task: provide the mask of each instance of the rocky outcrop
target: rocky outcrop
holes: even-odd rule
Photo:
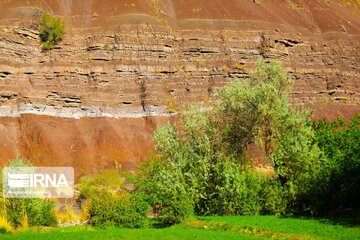
[[[165,1],[105,1],[94,1],[7,1],[0,4],[0,114],[0,133],[8,138],[0,141],[0,161],[6,161],[18,154],[29,158],[38,164],[70,164],[80,169],[82,174],[115,166],[115,160],[119,163],[131,162],[128,169],[132,169],[146,154],[151,147],[151,133],[157,123],[164,122],[177,112],[193,104],[209,105],[214,96],[216,89],[232,79],[247,79],[253,69],[257,58],[276,59],[282,62],[295,81],[292,97],[293,103],[309,106],[316,110],[318,117],[335,117],[339,114],[348,117],[360,110],[360,62],[360,31],[359,8],[355,5],[344,5],[342,1],[254,1]],[[42,10],[51,11],[65,18],[67,27],[65,39],[52,51],[42,52],[35,22]],[[92,127],[101,126],[95,134],[87,135],[93,131]]]

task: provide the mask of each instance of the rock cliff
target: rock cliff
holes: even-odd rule
[[[216,89],[232,79],[247,79],[258,57],[280,60],[295,80],[292,97],[293,103],[315,109],[315,117],[335,118],[340,115],[348,118],[360,110],[360,8],[356,1],[292,0],[211,0],[129,0],[109,1],[84,0],[80,1],[65,0],[35,1],[5,0],[0,2],[0,135],[0,162],[4,163],[18,155],[28,158],[36,165],[47,166],[74,166],[77,176],[109,168],[133,169],[152,149],[151,135],[156,125],[174,119],[177,112],[192,104],[208,105]],[[65,19],[66,23],[66,34],[64,40],[51,51],[42,52],[37,29],[37,20],[44,10]]]

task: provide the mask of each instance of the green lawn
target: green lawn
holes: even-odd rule
[[[60,228],[37,230],[33,229],[25,232],[19,232],[11,234],[0,234],[0,239],[22,239],[26,240],[37,239],[104,239],[167,239],[239,239],[291,239],[295,240],[312,239],[360,239],[360,227],[336,224],[322,220],[291,218],[281,218],[273,216],[239,216],[225,217],[216,216],[212,217],[199,217],[195,220],[192,220],[180,225],[162,229],[146,228],[148,229],[133,229],[111,228],[101,229],[83,226]]]
[[[134,240],[132,239],[159,240],[198,239],[225,239],[233,240],[249,239],[247,235],[233,232],[208,231],[197,229],[190,229],[174,227],[163,229],[123,229],[119,228],[99,229],[94,229],[83,227],[69,227],[45,232],[25,232],[8,235],[0,235],[1,240],[13,239],[36,240],[49,239],[53,240],[84,239],[104,239],[108,240],[115,239],[121,239]]]
[[[246,229],[261,233],[275,234],[279,237],[289,236],[295,239],[299,237],[303,239],[360,239],[360,226],[357,221],[357,226],[354,221],[353,224],[347,223],[343,221],[342,223],[334,223],[328,220],[296,218],[284,218],[273,216],[228,216],[226,217],[216,216],[210,217],[199,217],[200,221],[204,221],[203,224],[207,224],[210,226],[214,225],[214,228],[218,229],[223,228],[235,229]]]

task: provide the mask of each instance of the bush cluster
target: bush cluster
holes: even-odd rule
[[[7,210],[7,215],[8,219],[13,227],[17,228],[17,227],[40,226],[57,226],[57,221],[55,215],[53,211],[54,204],[50,201],[39,199],[23,199],[8,199],[6,204]]]
[[[3,198],[1,195],[0,200],[0,219],[2,219],[4,223],[6,223],[13,228],[25,228],[33,226],[55,226],[57,222],[55,215],[53,211],[54,203],[48,200],[44,199],[28,198]],[[9,167],[30,167],[31,165],[21,158],[17,158],[10,163]],[[1,181],[3,176],[0,176]]]
[[[314,141],[314,131],[308,124],[309,112],[292,107],[288,102],[289,90],[292,81],[286,74],[281,65],[275,62],[266,63],[259,59],[256,69],[249,82],[233,81],[218,92],[220,102],[209,110],[192,109],[184,114],[180,132],[176,126],[168,125],[157,129],[154,135],[156,155],[154,160],[150,162],[140,171],[137,186],[148,194],[154,211],[163,218],[166,224],[172,224],[181,221],[193,213],[199,215],[238,215],[279,214],[298,211],[296,201],[302,195],[308,192],[312,182],[319,171],[323,154]],[[254,171],[251,165],[252,160],[247,157],[246,152],[249,145],[256,145],[271,162],[275,171],[274,177],[267,177]]]
[[[40,19],[39,21],[39,25],[40,39],[42,43],[42,46],[44,50],[49,50],[53,49],[55,45],[59,43],[62,40],[65,33],[65,24],[63,20],[55,17],[48,14],[43,14]]]
[[[96,174],[91,177],[85,177],[80,180],[79,188],[80,190],[80,197],[86,201],[85,205],[89,223],[95,226],[119,226],[133,228],[143,227],[147,225],[147,217],[149,206],[145,200],[141,193],[135,193],[125,188],[124,183],[125,179],[117,171],[107,171],[101,174]]]
[[[339,206],[358,207],[360,179],[358,174],[360,170],[360,116],[355,117],[347,126],[343,120],[331,123],[326,121],[310,122],[310,112],[289,104],[289,91],[292,81],[286,74],[281,65],[275,62],[266,63],[260,59],[255,70],[248,82],[234,81],[218,91],[220,101],[210,110],[192,109],[184,114],[180,129],[170,124],[157,129],[154,136],[156,155],[140,169],[135,183],[137,190],[145,192],[155,214],[161,218],[164,225],[169,225],[180,222],[193,214],[200,215],[246,215],[269,214],[299,214],[303,215],[326,214]],[[248,146],[255,146],[259,148],[272,165],[275,174],[271,176],[266,176],[252,169],[252,160],[247,157]]]
[[[304,201],[308,201],[319,214],[324,214],[341,206],[349,208],[359,208],[360,189],[360,114],[356,114],[352,120],[348,123],[342,118],[332,122],[325,120],[313,121],[311,124],[315,130],[315,137],[319,146],[326,155],[326,161],[323,165],[316,184],[310,194]]]
[[[100,194],[91,200],[88,212],[89,214],[89,223],[95,226],[118,226],[132,228],[136,228],[145,227],[147,224],[148,204],[144,200],[144,199],[134,194],[130,194],[125,192],[114,194],[109,193],[105,192],[106,193],[98,193]]]

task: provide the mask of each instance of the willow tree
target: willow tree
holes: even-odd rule
[[[204,215],[211,214],[244,214],[248,215],[264,213],[284,213],[284,200],[293,210],[295,205],[297,198],[306,195],[311,188],[311,182],[315,179],[320,166],[321,152],[314,140],[314,132],[308,124],[309,112],[295,107],[289,103],[289,97],[292,81],[280,64],[276,62],[266,63],[261,59],[257,62],[256,69],[248,81],[234,80],[218,91],[218,102],[213,108],[206,110],[192,110],[184,114],[181,130],[170,125],[158,128],[154,134],[156,157],[161,160],[160,164],[147,165],[141,174],[146,191],[153,194],[153,205],[162,210],[167,210],[159,213],[165,216],[179,216],[183,219],[193,207],[196,214]],[[264,179],[255,172],[247,162],[246,152],[249,145],[255,145],[261,148],[266,156],[273,165],[276,175],[273,179]],[[270,210],[267,206],[272,206]]]
[[[222,123],[222,135],[225,142],[229,149],[239,153],[243,153],[245,148],[250,144],[256,144],[263,149],[265,154],[272,164],[280,181],[288,190],[291,196],[306,192],[309,185],[313,180],[319,170],[321,164],[322,154],[314,140],[314,132],[309,123],[310,112],[289,103],[289,96],[293,82],[292,78],[288,76],[281,64],[275,61],[266,64],[263,59],[259,59],[256,65],[256,69],[247,82],[243,81],[237,80],[230,83],[225,87],[219,91],[219,95],[221,103],[218,110],[218,118]]]

